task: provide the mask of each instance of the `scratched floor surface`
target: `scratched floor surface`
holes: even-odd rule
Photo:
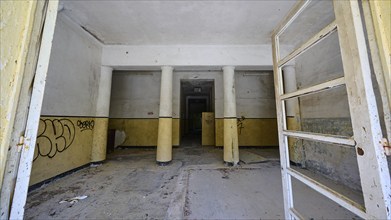
[[[210,147],[202,147],[196,144],[190,144],[173,150],[173,162],[168,166],[160,167],[155,164],[155,149],[118,149],[108,157],[107,162],[97,167],[89,167],[78,171],[35,190],[29,193],[25,214],[27,219],[159,219],[167,218],[186,219],[242,219],[283,218],[283,204],[280,172],[277,149],[252,149],[248,150],[271,160],[269,162],[256,164],[243,164],[234,168],[224,166],[222,162],[222,149]],[[336,218],[353,219],[357,217],[301,184],[294,182],[294,189],[298,192],[295,201],[305,217],[312,218]],[[62,200],[86,194],[87,198],[76,203],[58,203]],[[345,190],[353,198],[358,197],[356,192]]]

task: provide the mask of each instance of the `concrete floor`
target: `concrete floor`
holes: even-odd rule
[[[85,168],[32,191],[28,196],[25,215],[26,219],[72,219],[79,218],[102,219],[165,219],[284,219],[281,179],[277,149],[246,149],[270,159],[270,162],[255,164],[242,164],[237,167],[225,167],[222,162],[222,149],[211,147],[202,147],[196,142],[185,144],[186,147],[174,148],[173,153],[174,161],[168,166],[160,167],[155,164],[155,149],[119,149],[109,155],[107,160],[102,166]],[[322,219],[359,219],[356,216],[300,183],[293,181],[296,208],[307,218]],[[74,204],[66,203],[58,204],[61,200],[82,195],[89,197]],[[348,192],[348,196],[361,199],[357,193],[345,189],[341,186],[340,191]]]

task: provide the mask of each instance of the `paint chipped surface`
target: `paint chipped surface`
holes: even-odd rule
[[[0,12],[1,16],[0,31],[0,73],[1,83],[0,92],[1,96],[0,105],[1,117],[0,122],[1,126],[0,131],[1,148],[0,149],[0,179],[2,179],[11,132],[16,110],[16,106],[18,102],[18,91],[19,91],[22,79],[24,65],[27,54],[27,49],[31,32],[31,12],[35,9],[36,2],[32,1],[0,1]]]
[[[337,145],[332,145],[323,143],[304,140],[303,144],[305,151],[305,165],[308,169],[324,175],[333,180],[357,190],[361,190],[361,186],[355,149]],[[353,135],[350,118],[302,118],[302,127],[303,131],[327,134],[341,135],[349,137]]]

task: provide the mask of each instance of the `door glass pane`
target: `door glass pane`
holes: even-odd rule
[[[280,51],[280,58],[282,59],[290,53],[296,48],[300,46],[307,41],[317,33],[335,20],[333,5],[332,1],[327,0],[321,1],[312,1],[296,19],[283,32],[279,37]]]
[[[363,219],[341,206],[304,184],[292,177],[293,193],[293,197],[295,209],[306,219]],[[343,193],[350,193],[351,190],[342,187],[336,184],[332,184],[334,189],[346,190]]]
[[[302,89],[342,77],[344,75],[341,55],[338,36],[338,32],[334,32],[307,50],[285,65],[294,67],[294,76],[285,74],[292,74],[292,72],[285,71],[284,65],[283,67],[284,89],[285,92],[293,92],[298,89]],[[287,87],[292,82],[287,82],[287,80],[296,80],[296,85],[291,86],[292,88]]]
[[[287,114],[287,128],[290,130],[300,131],[349,137],[353,137],[353,131],[350,116],[349,106],[347,94],[345,86],[341,86],[332,89],[296,98],[289,99],[285,101],[285,106]],[[298,114],[290,114],[295,105],[298,107],[298,113],[300,115],[300,119],[294,116]]]

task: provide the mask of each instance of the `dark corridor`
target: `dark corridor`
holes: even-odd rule
[[[181,80],[181,142],[181,146],[193,146],[195,143],[197,146],[201,146],[202,124],[202,112],[214,112],[214,80]]]

